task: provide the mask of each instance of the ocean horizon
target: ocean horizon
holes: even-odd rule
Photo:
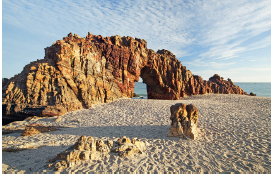
[[[271,82],[234,82],[234,84],[238,86],[243,89],[243,90],[249,94],[252,92],[253,93],[257,95],[255,96],[264,97],[271,97]],[[147,93],[146,84],[142,82],[135,82],[134,93],[135,93],[141,97],[134,97],[134,99],[143,98],[143,99],[147,99]]]
[[[264,97],[271,97],[271,82],[234,82],[234,84],[238,86],[243,89],[243,90],[249,94],[252,92],[253,93],[257,95],[255,96]],[[147,91],[146,84],[142,82],[135,82],[134,93],[135,93],[141,97],[134,97],[134,99],[142,98],[147,99]],[[4,79],[5,78],[2,78],[2,83]]]

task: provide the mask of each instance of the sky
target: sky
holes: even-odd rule
[[[172,0],[125,0],[56,0],[2,0],[2,77],[10,78],[22,71],[24,66],[35,60],[44,58],[44,48],[50,46],[57,40],[61,39],[71,32],[85,38],[89,32],[95,35],[110,36],[117,35],[145,39],[148,48],[153,50],[164,49],[171,51],[183,65],[195,75],[200,75],[205,81],[215,74],[218,74],[225,79],[230,78],[234,82],[271,82],[271,0]]]

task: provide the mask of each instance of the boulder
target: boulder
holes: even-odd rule
[[[141,97],[135,93],[133,93],[133,97]]]
[[[197,126],[198,122],[198,116],[199,116],[197,108],[192,104],[187,105],[182,103],[178,103],[170,107],[171,115],[170,119],[172,120],[171,126],[169,130],[168,137],[181,137],[185,138],[190,137],[188,138],[195,139],[198,135],[198,130]]]
[[[255,95],[252,91],[249,95],[252,96],[256,96],[256,93]]]

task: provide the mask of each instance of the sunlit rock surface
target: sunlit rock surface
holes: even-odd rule
[[[191,104],[187,105],[182,103],[179,103],[170,107],[171,116],[170,118],[172,122],[169,130],[168,137],[180,137],[185,138],[190,137],[188,138],[195,139],[198,135],[198,131],[199,131],[197,127],[199,115],[198,111],[195,105]]]
[[[4,80],[2,86],[2,100],[3,114],[7,115],[28,116],[54,116],[61,115],[67,112],[86,108],[90,108],[95,104],[111,102],[119,98],[128,97],[133,97],[134,83],[138,81],[140,75],[147,86],[148,99],[177,100],[184,96],[211,93],[247,94],[242,89],[235,85],[230,81],[225,81],[219,77],[214,77],[208,81],[204,81],[200,76],[193,75],[170,51],[164,50],[159,50],[155,53],[152,49],[147,49],[147,42],[138,38],[114,36],[110,37],[103,37],[100,35],[92,35],[90,32],[85,38],[71,33],[62,40],[57,40],[52,46],[45,48],[45,55],[44,59],[38,60],[26,65],[21,73],[9,79]]]

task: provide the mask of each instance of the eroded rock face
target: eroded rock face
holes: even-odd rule
[[[170,107],[171,115],[170,119],[172,120],[171,126],[169,130],[168,137],[182,137],[184,138],[188,137],[192,139],[195,139],[198,135],[198,130],[197,126],[198,122],[198,118],[199,116],[197,108],[192,104],[187,105],[182,103],[179,103]]]
[[[45,48],[45,55],[44,59],[35,61],[25,66],[21,73],[9,79],[4,79],[2,87],[2,104],[3,114],[7,115],[30,116],[58,116],[70,111],[86,108],[91,108],[92,104],[111,102],[119,98],[126,97],[133,97],[134,86],[134,82],[138,81],[140,75],[147,86],[148,99],[159,99],[176,100],[187,95],[193,95],[209,93],[223,93],[246,94],[243,90],[229,81],[214,78],[204,82],[200,76],[195,76],[181,64],[171,52],[166,50],[159,50],[155,53],[152,49],[147,49],[147,42],[138,38],[114,36],[110,37],[105,37],[89,34],[85,37],[70,34],[62,40],[58,40],[52,46]]]
[[[105,141],[98,139],[99,140],[94,140],[91,136],[87,138],[86,136],[81,136],[75,144],[63,152],[59,153],[56,157],[47,161],[47,163],[52,163],[48,165],[49,168],[53,168],[56,170],[61,170],[67,167],[71,167],[75,165],[77,163],[82,160],[91,160],[98,159],[104,156],[110,152],[118,153],[119,156],[124,157],[129,156],[133,154],[142,153],[146,148],[146,144],[138,139],[137,138],[133,138],[132,143],[130,139],[124,136],[119,139],[115,142],[110,140]]]

